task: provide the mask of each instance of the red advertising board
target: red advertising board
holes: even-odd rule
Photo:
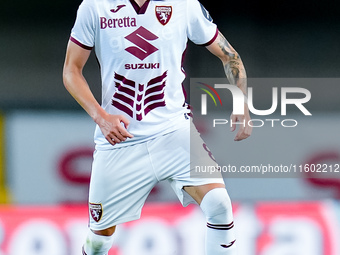
[[[252,206],[241,204],[235,205],[235,221],[237,229],[239,255],[286,255],[290,254],[305,255],[339,255],[339,220],[336,213],[339,208],[335,203],[325,202],[308,202],[303,203],[295,202],[287,203],[260,203]],[[0,208],[0,255],[73,255],[80,254],[80,249],[86,235],[88,218],[86,206],[19,207],[8,206]],[[142,255],[146,254],[179,255],[204,255],[205,220],[199,208],[194,206],[184,208],[177,204],[147,204],[144,208],[142,216],[140,220],[121,225],[117,228],[115,244],[108,255]]]

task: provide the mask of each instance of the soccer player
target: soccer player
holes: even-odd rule
[[[200,139],[197,131],[190,127],[192,122],[182,86],[185,76],[182,66],[182,60],[188,39],[196,44],[204,46],[222,61],[227,77],[231,83],[238,87],[246,94],[246,73],[239,55],[219,31],[204,7],[196,0],[84,0],[80,6],[67,49],[63,75],[65,87],[97,124],[94,138],[96,144],[89,193],[89,209],[90,221],[88,235],[83,248],[83,254],[90,255],[98,254],[102,255],[107,254],[113,243],[116,226],[122,223],[138,219],[145,201],[150,191],[159,181],[168,180],[183,205],[194,201],[200,206],[207,220],[206,255],[236,255],[236,246],[231,202],[220,174],[218,178],[190,177],[190,166],[203,161],[209,164],[215,164],[205,150],[202,141],[198,140],[199,146],[190,147],[190,131],[192,139]],[[96,101],[82,73],[92,49],[94,49],[100,66],[102,82],[102,100],[101,105]],[[239,125],[235,140],[240,141],[251,135],[251,127]],[[245,115],[231,115],[233,123],[251,120],[245,103]]]

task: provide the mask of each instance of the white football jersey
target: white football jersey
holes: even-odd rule
[[[131,121],[128,130],[135,137],[117,145],[114,148],[140,142],[175,130],[184,125],[189,125],[184,116],[188,111],[188,107],[185,102],[185,92],[182,85],[185,75],[182,65],[188,38],[197,45],[208,45],[216,39],[218,32],[207,11],[197,0],[149,0],[141,8],[132,0],[84,0],[78,10],[76,21],[72,31],[70,40],[82,47],[89,50],[94,48],[100,66],[102,82],[102,107],[110,114],[123,114]],[[113,148],[106,140],[97,125],[95,135],[96,149],[103,150]]]

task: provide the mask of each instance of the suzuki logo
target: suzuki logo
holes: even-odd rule
[[[157,51],[158,49],[148,42],[154,40],[158,39],[158,37],[143,27],[141,26],[135,31],[129,35],[125,37],[126,39],[136,45],[138,47],[132,46],[125,49],[127,51],[141,60],[143,60],[153,53]]]

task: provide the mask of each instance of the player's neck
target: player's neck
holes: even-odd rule
[[[144,3],[148,0],[134,0],[138,5],[140,7],[144,5]]]

